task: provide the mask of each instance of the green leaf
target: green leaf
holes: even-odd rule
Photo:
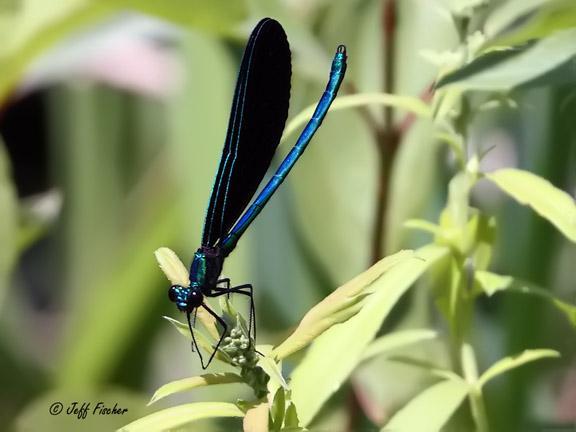
[[[275,361],[272,357],[266,355],[259,358],[257,365],[263,369],[270,378],[269,386],[273,385],[273,389],[281,387],[288,390],[288,385],[284,379],[282,375],[280,364]]]
[[[284,423],[285,421],[285,427],[288,428],[299,428],[300,424],[300,421],[298,417],[296,406],[292,403],[291,402],[286,411],[285,418]]]
[[[403,225],[405,228],[423,231],[423,232],[427,232],[434,235],[438,235],[441,229],[438,225],[423,219],[410,219],[405,221]]]
[[[504,276],[500,275],[487,271],[482,271],[478,270],[480,271],[475,271],[474,276],[482,291],[489,296],[491,296],[498,291],[504,290],[510,287],[514,280],[511,276]]]
[[[0,141],[0,219],[2,222],[0,224],[0,305],[2,305],[5,292],[8,286],[9,276],[17,257],[18,213],[18,204],[16,194],[11,179],[8,159],[4,149],[4,143]]]
[[[463,381],[457,381],[447,380],[434,385],[425,390],[413,399],[404,407],[394,415],[390,421],[381,429],[381,432],[393,431],[404,432],[416,431],[423,432],[433,432],[441,430],[461,404],[469,391],[469,385]]]
[[[410,261],[414,259],[414,251],[401,251],[382,260],[363,273],[337,289],[310,310],[304,317],[294,332],[283,342],[273,350],[273,356],[278,359],[282,359],[303,348],[328,329],[336,324],[346,321],[359,312],[366,297],[371,295],[374,282],[388,271],[404,261]]]
[[[274,395],[272,406],[270,412],[272,418],[272,422],[274,430],[280,430],[283,424],[286,407],[286,397],[284,389],[280,387],[276,392],[275,397]]]
[[[394,332],[381,337],[375,340],[368,346],[363,355],[363,360],[366,360],[375,356],[386,354],[413,344],[424,341],[433,339],[437,337],[437,332],[426,329],[419,329],[417,330],[406,330]]]
[[[234,373],[211,373],[198,376],[192,377],[170,382],[160,387],[154,394],[148,404],[149,406],[161,399],[176,393],[187,391],[200,387],[218,384],[243,383],[244,381],[242,377]]]
[[[490,53],[476,59],[471,63],[443,77],[436,87],[451,86],[463,90],[506,91],[533,80],[570,60],[576,53],[576,28],[556,33],[526,48],[510,50],[500,53]],[[499,61],[492,65],[487,58],[501,57]]]
[[[332,104],[329,112],[363,106],[376,105],[392,106],[402,110],[412,112],[424,118],[431,118],[431,112],[429,107],[419,99],[411,96],[404,96],[382,93],[364,93],[337,97]],[[282,143],[290,135],[299,128],[306,124],[312,116],[316,107],[316,103],[307,107],[291,119],[288,123],[284,131],[282,138]]]
[[[291,378],[292,400],[298,408],[298,413],[303,426],[307,426],[331,394],[336,391],[361,360],[366,347],[380,329],[382,322],[399,299],[418,278],[432,265],[447,254],[447,248],[434,245],[429,245],[416,251],[413,259],[403,259],[379,277],[386,259],[380,262],[352,282],[362,285],[371,282],[372,295],[366,299],[365,304],[359,312],[345,323],[332,327],[315,341],[300,364],[294,371]]]
[[[512,292],[537,296],[544,299],[549,302],[561,312],[562,312],[572,325],[576,328],[576,306],[559,299],[553,295],[547,290],[542,289],[526,282],[516,279],[514,279],[511,285],[507,289],[508,292]]]
[[[498,361],[482,374],[477,383],[480,388],[493,378],[506,372],[529,362],[535,361],[544,358],[555,358],[561,355],[556,351],[548,349],[538,349],[536,350],[526,350],[517,355],[504,358]]]
[[[245,413],[232,403],[218,402],[198,402],[196,403],[189,403],[159,411],[139,419],[119,429],[119,432],[144,432],[174,429],[195,421],[211,418],[234,417],[244,417]]]
[[[543,38],[561,30],[572,28],[576,27],[576,9],[572,0],[518,0],[515,2],[509,2],[508,12],[512,12],[516,15],[516,19],[523,18],[531,12],[534,12],[522,25],[518,26],[494,39],[489,45],[512,45],[522,43],[529,40]],[[494,32],[494,22],[489,29],[487,22],[487,31]]]
[[[437,89],[456,83],[462,82],[476,75],[484,72],[488,72],[502,63],[511,60],[516,56],[526,51],[529,47],[529,44],[517,47],[510,47],[494,50],[478,56],[470,62],[442,76],[440,80],[436,84]]]
[[[484,31],[488,38],[493,39],[507,30],[515,24],[520,19],[533,12],[544,4],[550,2],[550,0],[509,0],[502,4],[492,12],[490,14],[486,20],[484,27]]]
[[[570,195],[554,186],[548,181],[540,177],[529,172],[516,169],[502,169],[486,174],[486,177],[493,182],[501,189],[520,203],[531,207],[541,216],[548,220],[554,225],[569,239],[573,242],[576,242],[576,204],[574,200]]]
[[[404,356],[394,356],[386,359],[388,361],[398,363],[409,366],[415,367],[421,369],[434,376],[440,378],[450,380],[461,381],[462,379],[460,376],[448,369],[439,366],[431,362],[427,361]]]

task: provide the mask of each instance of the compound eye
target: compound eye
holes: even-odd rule
[[[183,287],[181,287],[177,285],[174,285],[170,287],[168,291],[168,296],[171,302],[176,302],[178,297],[178,291]]]

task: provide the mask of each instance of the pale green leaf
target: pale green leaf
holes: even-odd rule
[[[504,358],[498,361],[494,364],[482,374],[477,383],[477,386],[481,387],[495,377],[529,362],[535,361],[544,358],[553,358],[561,356],[557,351],[546,349],[537,349],[535,350],[526,350],[517,355]]]
[[[435,432],[441,430],[461,404],[469,391],[469,386],[463,381],[457,381],[447,380],[436,384],[428,388],[413,399],[405,406],[393,416],[391,420],[381,429],[381,432]]]
[[[576,242],[576,204],[573,198],[565,192],[557,188],[548,181],[532,173],[516,169],[502,169],[486,174],[486,177],[493,182],[506,193],[522,204],[530,206],[541,216],[548,220],[554,225],[569,239],[573,242]]]
[[[502,59],[489,67],[480,67],[480,64],[487,64],[485,56],[494,56],[494,53],[489,53],[476,59],[470,64],[443,77],[437,86],[452,86],[462,90],[507,91],[535,79],[568,61],[576,54],[576,28],[559,32],[539,41],[532,46],[510,53],[514,54],[507,57],[505,52]]]
[[[431,362],[414,358],[403,356],[394,356],[386,359],[388,361],[398,363],[409,366],[415,367],[421,369],[434,376],[439,378],[458,381],[462,381],[462,378],[454,372],[448,369],[439,366]]]
[[[330,108],[330,112],[345,109],[363,106],[376,105],[392,106],[396,108],[411,112],[425,118],[431,118],[431,112],[429,107],[419,99],[411,96],[404,96],[382,93],[365,93],[336,97]],[[306,108],[289,121],[284,131],[282,142],[296,130],[308,122],[315,110],[316,104]]]
[[[576,327],[576,306],[555,297],[551,292],[532,285],[526,282],[514,278],[512,285],[508,287],[507,291],[537,296],[549,302],[561,312],[563,313],[572,325]]]
[[[286,411],[284,423],[286,427],[286,428],[301,429],[299,426],[300,425],[300,421],[298,417],[296,406],[292,403],[291,402]]]
[[[233,417],[244,417],[245,413],[232,403],[218,402],[198,402],[185,404],[159,411],[139,419],[119,429],[120,432],[143,432],[167,430],[177,428],[192,422],[204,419],[212,418]]]
[[[432,265],[447,254],[447,248],[434,245],[429,245],[416,251],[413,259],[405,259],[393,266],[380,277],[379,263],[382,266],[383,260],[358,278],[364,279],[363,284],[372,280],[371,289],[373,293],[367,300],[362,310],[345,323],[332,327],[316,340],[298,367],[294,370],[291,381],[292,393],[292,400],[298,408],[298,414],[303,425],[307,426],[331,394],[336,391],[361,360],[366,347],[380,329],[382,322],[399,299],[418,278]],[[327,368],[327,358],[329,363]]]
[[[274,383],[275,384],[274,388],[279,387],[286,389],[289,387],[284,378],[281,371],[280,366],[272,357],[266,356],[260,356],[257,365],[263,369],[270,378],[270,384]]]
[[[410,219],[405,221],[403,225],[405,228],[423,231],[436,235],[440,233],[440,228],[438,225],[428,221],[420,219]]]
[[[386,354],[416,343],[437,338],[437,332],[426,329],[419,329],[417,330],[404,330],[391,333],[377,339],[368,346],[363,355],[363,360],[366,360],[375,356]]]
[[[210,373],[199,376],[192,377],[170,382],[160,387],[154,394],[148,404],[149,405],[156,402],[161,399],[176,393],[189,391],[195,388],[218,384],[243,383],[244,381],[242,377],[234,373]]]
[[[473,274],[480,287],[483,292],[490,296],[491,296],[498,291],[504,290],[511,286],[513,282],[513,278],[510,276],[504,276],[494,273],[487,271],[477,271]]]
[[[549,0],[510,0],[505,2],[504,2],[490,14],[486,20],[484,27],[484,31],[489,38],[494,38],[505,31],[510,27],[520,18],[524,17],[546,3],[551,1]]]
[[[512,30],[504,32],[493,40],[488,46],[492,46],[513,45],[523,43],[530,40],[542,38],[564,29],[567,29],[576,27],[576,11],[573,0],[516,0],[508,4],[504,12],[509,13],[509,19],[516,15],[516,19],[521,18],[524,14],[524,18],[530,13],[530,17],[524,21],[521,25],[515,26]],[[489,19],[487,23],[486,31],[492,33],[500,27],[502,29],[502,23]]]
[[[188,271],[182,262],[172,250],[166,247],[158,248],[154,253],[160,267],[172,284],[187,287],[189,284],[189,275]]]
[[[382,260],[363,273],[337,289],[310,310],[304,317],[294,332],[283,342],[273,350],[273,357],[282,359],[303,348],[325,331],[334,325],[348,320],[360,310],[366,297],[372,293],[369,289],[375,281],[392,268],[403,262],[414,258],[414,251],[401,251]]]
[[[284,388],[279,388],[274,396],[272,406],[270,412],[272,420],[273,428],[277,430],[281,429],[284,419],[286,408],[286,394]]]
[[[218,338],[217,334],[215,338],[212,334],[212,340],[208,337],[201,331],[197,329],[194,329],[195,333],[195,337],[198,344],[204,351],[211,354],[216,341],[219,337]],[[162,317],[175,327],[178,332],[190,341],[193,340],[192,339],[188,325],[177,320],[167,316]],[[216,358],[221,359],[228,357],[228,354],[219,349],[216,354]],[[200,310],[198,312],[200,315]]]

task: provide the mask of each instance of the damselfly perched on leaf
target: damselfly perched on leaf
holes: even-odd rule
[[[226,139],[210,200],[205,220],[201,246],[195,253],[190,269],[188,286],[172,285],[168,292],[170,300],[175,303],[178,309],[186,313],[190,332],[204,369],[208,367],[228,330],[227,324],[205,301],[205,297],[216,297],[234,293],[246,295],[250,300],[249,332],[255,329],[255,314],[252,284],[245,284],[231,287],[229,278],[220,278],[224,260],[234,249],[239,239],[283,181],[302,153],[321,124],[342,82],[346,69],[346,48],[342,45],[338,46],[333,60],[328,83],[314,113],[293,147],[260,193],[246,209],[266,173],[281,138],[289,108],[291,69],[291,55],[285,32],[278,22],[268,17],[260,21],[252,32],[244,53],[234,95]],[[206,365],[195,338],[191,317],[199,308],[204,308],[222,327],[222,333]]]

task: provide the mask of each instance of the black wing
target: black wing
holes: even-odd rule
[[[246,207],[255,193],[267,170],[280,140],[288,113],[290,90],[291,66],[289,45],[284,31],[279,22],[266,17],[258,23],[250,37],[244,53],[236,86],[226,139],[218,171],[213,188],[205,221],[202,244],[212,246],[228,232]]]

